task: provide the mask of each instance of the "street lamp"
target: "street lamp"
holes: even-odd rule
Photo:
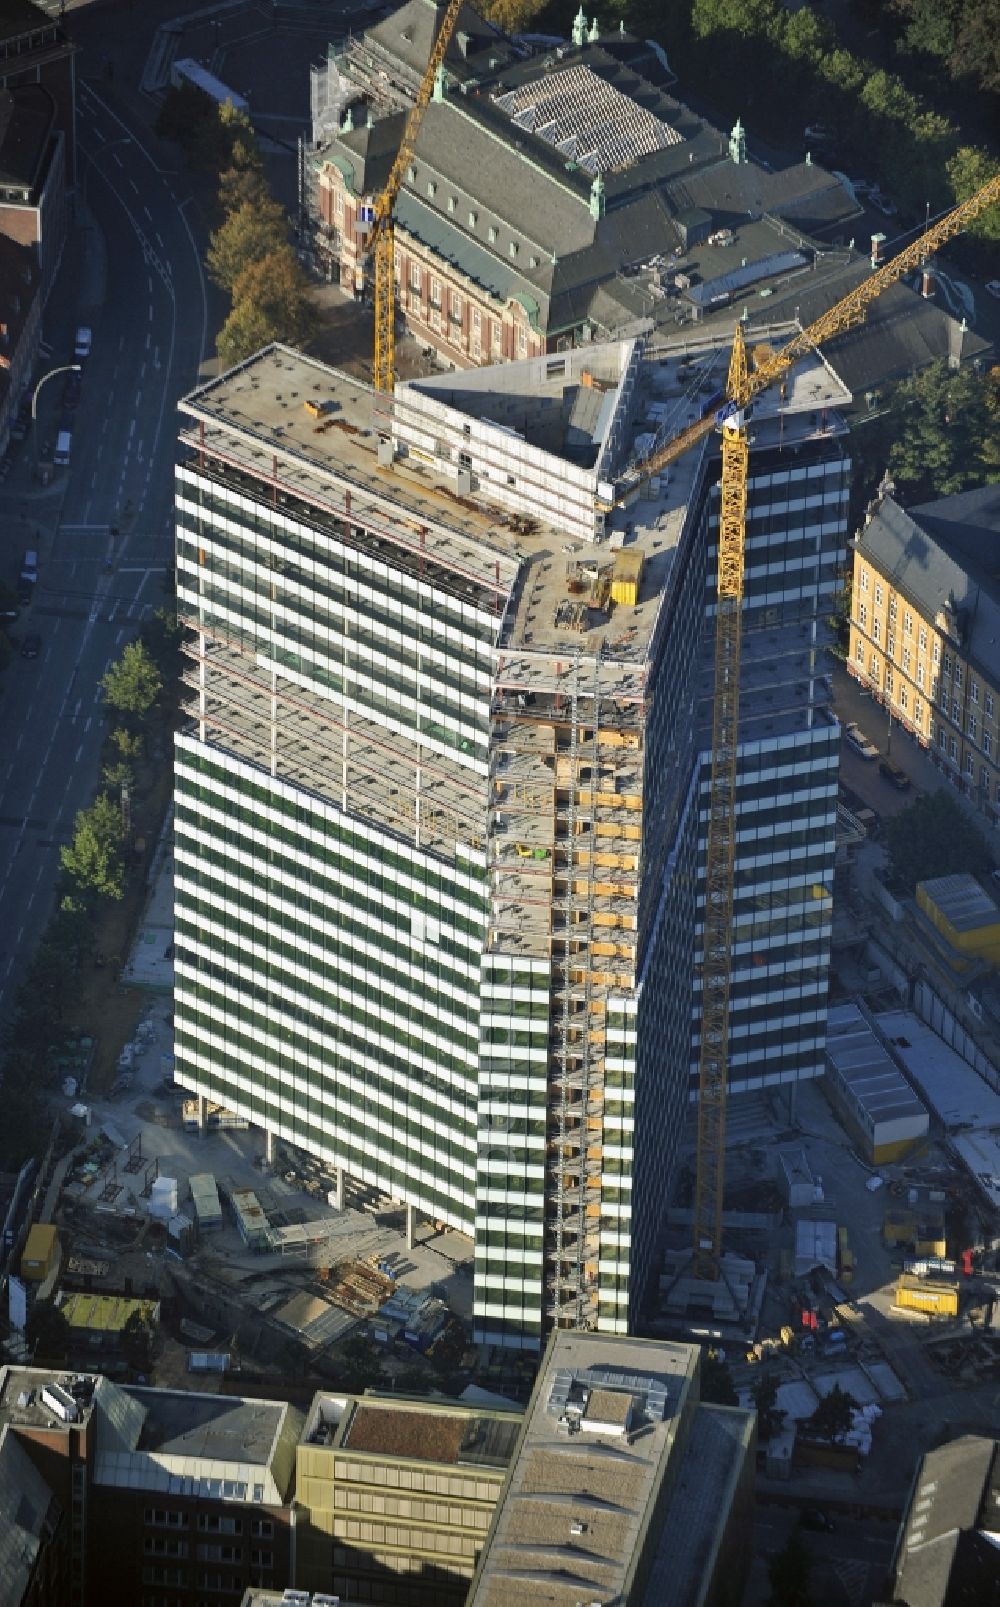
[[[37,419],[37,403],[39,392],[48,380],[61,373],[68,372],[81,372],[82,365],[77,363],[66,365],[61,365],[52,369],[42,376],[36,385],[32,394],[31,407],[32,437],[34,468],[37,473],[38,461],[38,449],[36,423]]]
[[[37,400],[40,390],[48,380],[63,372],[82,372],[82,365],[77,363],[55,367],[46,373],[37,383],[32,394],[31,411],[32,425],[37,421]]]

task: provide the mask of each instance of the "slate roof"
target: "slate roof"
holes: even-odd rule
[[[989,1607],[997,1601],[997,1549],[978,1531],[997,1528],[996,1491],[1000,1442],[969,1434],[926,1454],[922,1459],[907,1518],[895,1577],[895,1598],[912,1607],[958,1607],[958,1603],[973,1602]]]
[[[858,536],[855,547],[862,556],[867,556],[921,612],[932,619],[950,603],[955,607],[957,628],[963,632],[963,650],[995,681],[1000,679],[1000,483],[904,509],[891,496],[884,498],[876,514]]]
[[[871,306],[864,324],[824,343],[824,356],[855,395],[910,374],[936,360],[960,359],[963,365],[990,349],[990,343],[970,331],[962,332],[958,323],[932,300],[926,300],[902,281],[884,292]],[[772,322],[799,317],[806,325],[871,275],[869,258],[843,253],[817,264],[816,271],[787,287],[776,287],[765,308],[750,301],[750,321]]]
[[[429,0],[409,0],[406,4],[372,27],[365,30],[365,42],[392,58],[397,68],[413,78],[415,85],[420,82],[445,10],[445,5]],[[501,31],[482,17],[469,4],[461,9],[445,58],[446,69],[457,78],[475,76],[480,67],[482,57],[513,57],[510,44]]]
[[[0,1431],[0,1607],[14,1607],[22,1601],[29,1587],[42,1542],[43,1529],[53,1498],[49,1487],[20,1443],[14,1429],[5,1425]]]

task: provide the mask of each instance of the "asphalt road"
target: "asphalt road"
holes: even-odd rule
[[[206,296],[198,252],[185,210],[185,178],[159,168],[135,120],[115,105],[107,86],[82,82],[79,91],[80,176],[86,204],[78,222],[99,232],[88,253],[107,262],[98,306],[81,308],[72,273],[81,256],[77,239],[47,309],[45,333],[53,365],[71,361],[74,329],[84,320],[93,327],[93,345],[74,418],[71,463],[44,492],[24,475],[11,478],[0,495],[0,512],[39,548],[39,580],[32,604],[19,621],[18,632],[38,631],[42,646],[37,660],[15,659],[5,678],[3,708],[4,745],[0,765],[0,1012],[8,1008],[21,971],[38,941],[51,908],[60,844],[70,839],[75,812],[90,801],[97,781],[102,733],[99,680],[146,615],[160,605],[163,577],[172,559],[172,506],[177,398],[195,382],[206,339]],[[58,424],[59,378],[39,398],[39,434],[51,436]]]
[[[811,1599],[828,1607],[867,1607],[881,1595],[896,1536],[896,1525],[868,1519],[854,1519],[832,1514],[836,1527],[831,1534],[800,1529],[801,1538],[812,1562],[809,1591]],[[754,1607],[768,1599],[767,1558],[782,1550],[798,1524],[798,1510],[758,1506],[754,1513],[753,1540],[755,1558],[744,1599],[744,1607]]]

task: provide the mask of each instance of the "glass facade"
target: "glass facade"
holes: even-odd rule
[[[475,1338],[535,1350],[552,1323],[632,1331],[651,1282],[678,1137],[697,1086],[702,881],[708,796],[707,744],[717,491],[710,468],[689,499],[640,677],[610,653],[537,654],[538,690],[526,693],[504,635],[510,597],[455,578],[424,533],[416,554],[395,536],[385,501],[337,511],[206,452],[177,469],[178,606],[189,628],[186,725],[176,742],[176,1048],[178,1080],[367,1183],[475,1237]],[[825,1031],[838,747],[817,656],[846,546],[847,462],[829,437],[804,450],[759,453],[750,485],[730,1059],[733,1091],[820,1075]]]

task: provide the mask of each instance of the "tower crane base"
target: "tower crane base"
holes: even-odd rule
[[[672,1325],[683,1325],[693,1336],[707,1334],[714,1338],[751,1341],[755,1335],[766,1282],[766,1272],[760,1272],[754,1261],[731,1253],[722,1254],[719,1265],[719,1276],[712,1281],[695,1275],[692,1252],[666,1252],[660,1280],[659,1316]]]

